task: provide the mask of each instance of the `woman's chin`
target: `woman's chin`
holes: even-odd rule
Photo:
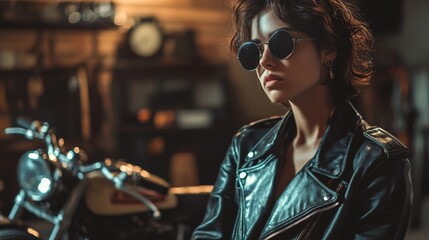
[[[284,103],[288,102],[290,98],[287,96],[283,94],[279,95],[281,94],[275,94],[275,95],[273,94],[268,96],[271,102],[275,104],[279,104],[283,105]]]

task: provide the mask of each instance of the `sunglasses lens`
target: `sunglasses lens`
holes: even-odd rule
[[[290,56],[293,51],[294,47],[294,42],[290,33],[284,30],[279,30],[271,36],[270,40],[269,40],[268,44],[271,54],[275,57],[280,59],[284,59]]]
[[[256,69],[259,64],[260,52],[259,48],[257,44],[253,42],[247,42],[243,44],[239,47],[238,54],[238,59],[243,68],[247,70],[252,70]]]

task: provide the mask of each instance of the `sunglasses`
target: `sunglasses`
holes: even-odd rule
[[[312,40],[316,38],[293,38],[289,31],[281,29],[274,32],[269,39],[267,43],[257,43],[253,41],[245,42],[239,47],[237,57],[240,63],[244,69],[251,71],[255,70],[258,66],[264,50],[262,45],[267,44],[268,48],[271,55],[278,59],[286,59],[290,57],[294,51],[296,42]]]

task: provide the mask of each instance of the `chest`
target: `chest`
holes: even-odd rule
[[[273,198],[276,187],[275,175],[280,166],[278,159],[275,155],[269,155],[264,161],[257,165],[247,168],[240,169],[237,177],[236,199],[239,209],[237,219],[236,232],[237,236],[262,236],[276,229],[280,226],[297,221],[297,219],[302,218],[303,214],[308,214],[317,209],[321,208],[334,206],[337,198],[336,193],[325,186],[306,168],[299,172],[290,179],[289,184],[284,189],[278,193],[278,199]]]
[[[290,144],[285,150],[284,148],[284,154],[279,165],[277,172],[276,179],[276,185],[275,198],[277,199],[278,197],[283,191],[297,173],[313,158],[317,151],[316,147],[311,148],[297,149]]]

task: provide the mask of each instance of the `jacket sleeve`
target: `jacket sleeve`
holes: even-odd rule
[[[228,150],[220,168],[219,173],[212,192],[209,199],[204,219],[200,225],[193,231],[192,239],[196,240],[199,239],[230,239],[235,221],[237,211],[237,207],[234,198],[235,190],[235,175],[238,155],[236,145],[236,138],[234,138],[232,143]]]
[[[387,159],[385,154],[382,154],[384,159],[380,159],[364,174],[363,183],[363,189],[359,202],[360,209],[355,230],[354,239],[404,239],[407,229],[410,216],[410,211],[412,199],[412,192],[410,172],[410,164],[407,158],[403,156],[395,158]]]

